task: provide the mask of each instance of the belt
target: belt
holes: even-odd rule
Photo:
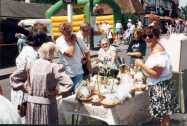
[[[33,96],[29,95],[27,99],[28,102],[40,104],[49,104],[56,103],[56,98],[49,98],[51,99],[48,98],[36,96]]]

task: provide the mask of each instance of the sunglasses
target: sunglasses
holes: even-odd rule
[[[145,34],[144,33],[143,38],[147,38],[147,37],[151,39],[153,38],[153,34]]]

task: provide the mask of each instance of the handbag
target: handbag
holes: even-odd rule
[[[81,60],[82,64],[82,67],[84,72],[83,76],[85,77],[89,76],[90,73],[87,67],[88,62],[87,61],[85,54],[78,41],[77,42],[77,43],[80,49],[83,56]]]
[[[19,104],[17,108],[18,110],[19,115],[22,117],[26,116],[27,104],[26,100],[25,102],[23,102],[20,104]],[[24,94],[23,92],[23,97],[22,102],[24,98]]]

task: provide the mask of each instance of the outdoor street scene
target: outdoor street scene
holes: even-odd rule
[[[187,0],[0,0],[0,124],[23,124],[38,125],[42,124],[49,125],[114,125],[137,126],[187,126],[187,35]]]

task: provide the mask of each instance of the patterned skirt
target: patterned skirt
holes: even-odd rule
[[[155,85],[151,85],[148,90],[149,94],[149,111],[152,117],[156,118],[160,118],[165,115],[170,115],[174,113],[178,112],[179,108],[178,102],[176,94],[176,86],[173,82],[172,80],[165,80],[167,81],[162,81],[158,83]]]

